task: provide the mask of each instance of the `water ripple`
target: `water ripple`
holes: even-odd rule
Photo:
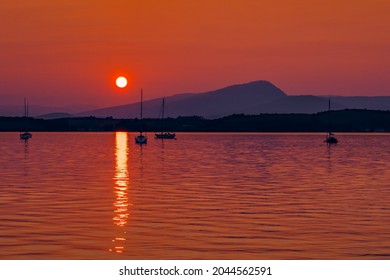
[[[390,191],[388,184],[390,177],[390,136],[386,134],[340,135],[340,144],[328,147],[322,142],[323,134],[179,134],[177,141],[156,141],[152,138],[146,146],[137,146],[132,142],[134,135],[123,133],[36,133],[28,144],[18,141],[15,133],[0,133],[1,170],[0,209],[2,216],[0,224],[1,259],[388,259],[390,255]]]

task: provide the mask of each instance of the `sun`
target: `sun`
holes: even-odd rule
[[[116,86],[120,88],[124,88],[126,87],[128,83],[126,78],[122,76],[121,76],[117,78],[116,81]]]

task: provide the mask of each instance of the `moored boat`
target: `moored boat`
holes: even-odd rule
[[[155,133],[155,138],[158,139],[176,139],[176,134],[172,132],[164,131],[163,128],[164,117],[165,107],[165,100],[163,97],[162,104],[162,114],[160,124],[161,130],[159,133]]]
[[[21,140],[27,140],[31,138],[32,138],[32,134],[26,130],[25,132],[21,133],[20,132],[20,136],[19,134]],[[24,117],[27,123],[28,113],[28,105],[26,101],[26,97],[24,100]]]
[[[338,143],[338,139],[336,138],[335,134],[330,131],[331,121],[331,110],[330,106],[331,106],[330,102],[330,98],[329,97],[328,108],[328,112],[329,120],[328,127],[329,125],[329,130],[324,141],[325,142],[328,144],[334,144]]]
[[[138,144],[147,144],[147,139],[146,135],[143,134],[142,128],[143,110],[143,92],[141,88],[141,107],[140,112],[141,126],[140,133],[139,135],[135,137],[135,143]]]

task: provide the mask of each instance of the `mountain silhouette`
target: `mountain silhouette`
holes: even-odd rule
[[[279,99],[287,97],[285,93],[268,81],[255,81],[249,83],[233,85],[220,89],[204,93],[196,93],[179,94],[165,98],[166,109],[165,114],[167,117],[190,116],[202,116],[206,118],[216,118],[236,113],[244,113],[251,110],[255,106],[260,106],[271,102],[275,102]],[[106,117],[111,116],[115,118],[135,118],[139,117],[140,105],[138,102],[133,104],[105,108],[81,113],[77,116],[87,116]],[[162,98],[159,98],[143,102],[143,113],[145,117],[153,118],[157,118],[161,109]]]
[[[280,89],[268,81],[261,80],[247,83],[233,85],[216,90],[200,93],[183,93],[165,97],[165,117],[192,116],[200,116],[211,119],[218,118],[234,114],[250,114],[255,115],[263,113],[302,113],[311,114],[328,110],[328,99],[331,99],[331,110],[354,109],[381,110],[390,110],[390,96],[325,96],[303,95],[287,95]],[[30,115],[39,118],[62,118],[70,114],[74,117],[92,116],[99,117],[111,117],[120,119],[139,118],[140,114],[140,102],[130,104],[97,109],[79,109],[82,107],[68,108],[57,108],[34,105],[30,106]],[[158,118],[161,112],[162,98],[143,101],[143,113],[145,118]],[[22,106],[0,106],[0,116],[21,116],[23,112]],[[56,112],[64,112],[62,113],[50,114]],[[147,97],[147,93],[143,98]]]
[[[261,80],[252,82],[230,86],[220,89],[203,93],[187,93],[170,96],[165,98],[166,110],[164,115],[168,117],[189,116],[200,116],[211,119],[236,114],[251,114],[255,115],[263,113],[304,113],[309,114],[326,111],[328,110],[328,100],[331,99],[331,110],[354,109],[385,110],[390,110],[390,96],[375,96],[371,97],[365,96],[325,96],[303,95],[287,95],[280,89],[268,81]],[[138,118],[140,113],[140,103],[133,103],[133,104],[104,108],[75,114],[79,116],[111,117],[116,118]],[[147,118],[158,118],[161,108],[162,98],[144,101],[143,105],[144,115]]]

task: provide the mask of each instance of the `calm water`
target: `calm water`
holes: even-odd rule
[[[0,133],[0,259],[390,259],[390,135],[383,134],[355,135],[351,134],[339,135],[340,144],[330,147],[323,143],[324,134],[178,134],[178,140],[156,140],[149,133],[149,143],[141,148],[134,144],[134,134],[118,133],[35,133],[28,142],[20,141],[17,133]]]

